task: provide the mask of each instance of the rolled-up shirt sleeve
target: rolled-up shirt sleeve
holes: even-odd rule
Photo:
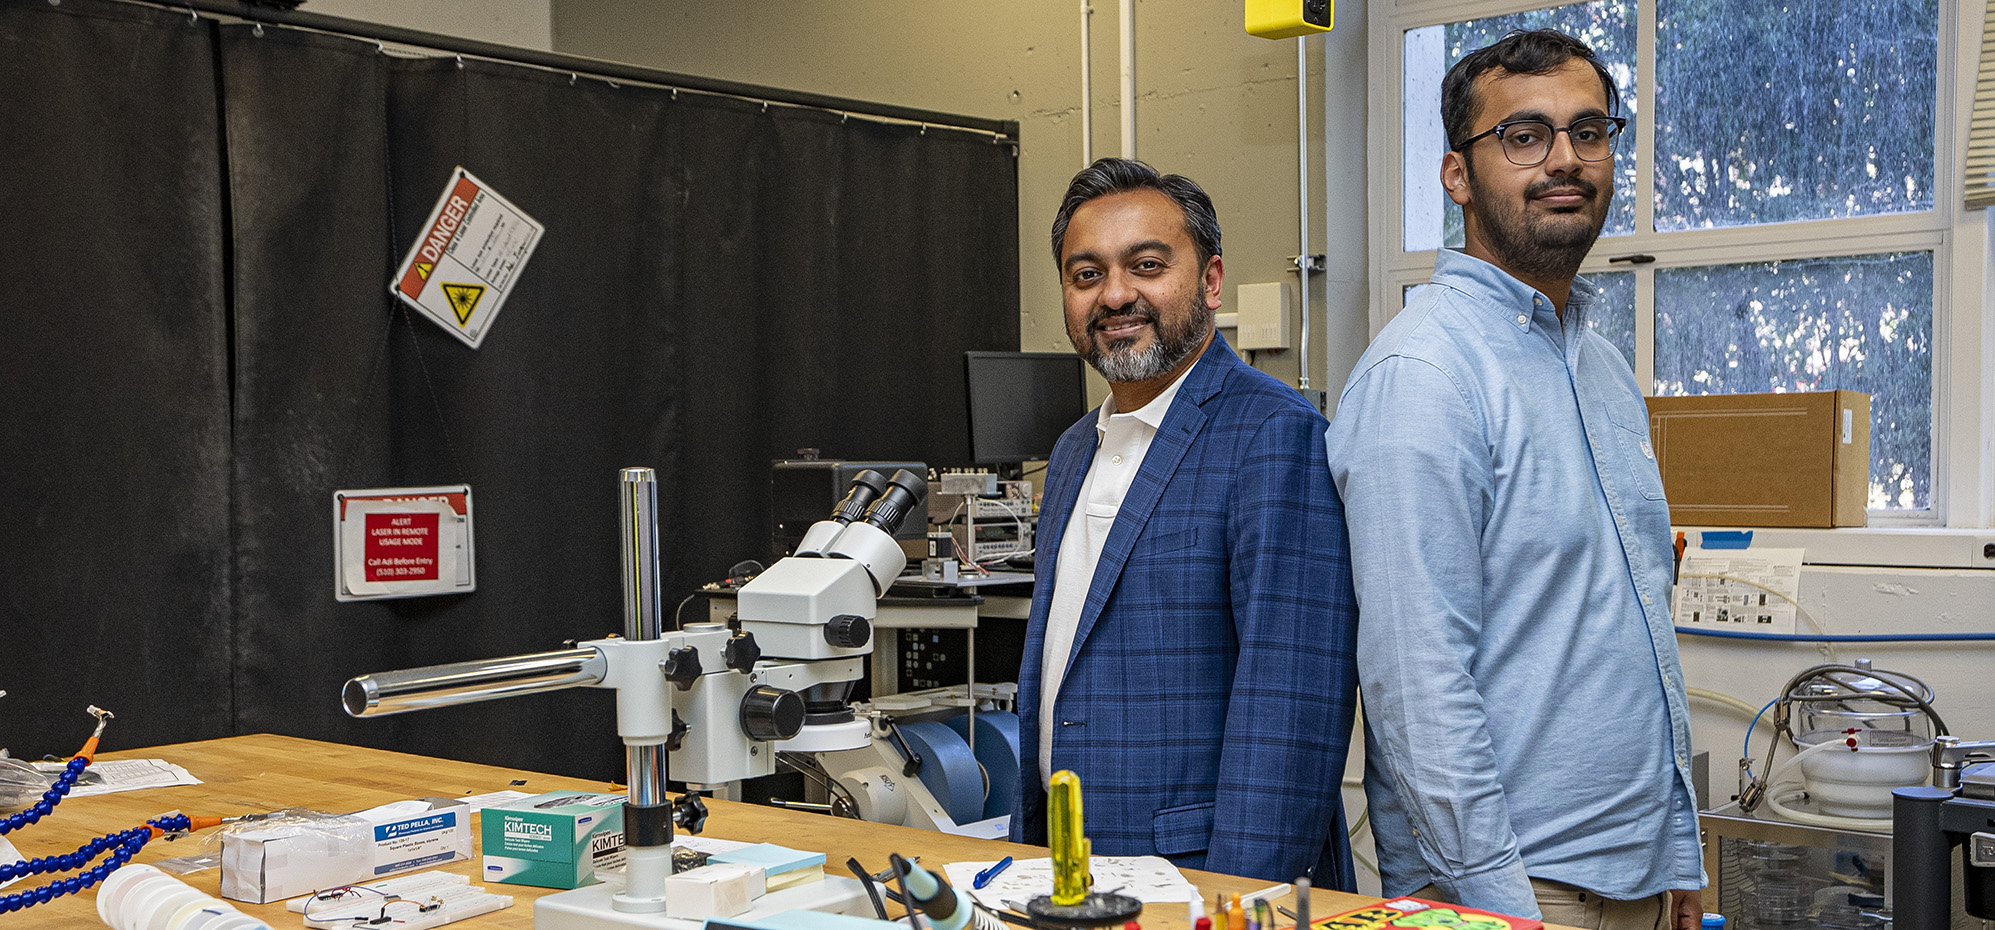
[[[1527,917],[1540,915],[1519,854],[1482,696],[1472,676],[1483,621],[1485,590],[1504,579],[1485,577],[1481,546],[1497,479],[1483,417],[1471,393],[1439,367],[1418,358],[1387,354],[1348,385],[1326,438],[1330,467],[1347,516],[1354,580],[1361,618],[1357,642],[1359,679],[1366,720],[1374,732],[1374,763],[1389,779],[1416,837],[1420,856],[1439,889],[1463,905]]]

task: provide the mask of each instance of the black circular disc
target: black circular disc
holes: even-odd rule
[[[1118,894],[1090,893],[1077,905],[1055,905],[1050,896],[1036,897],[1027,902],[1026,913],[1043,925],[1068,928],[1090,928],[1106,926],[1118,926],[1140,914],[1143,906],[1138,899]]]

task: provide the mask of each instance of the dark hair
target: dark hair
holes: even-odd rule
[[[1480,102],[1474,93],[1474,83],[1482,73],[1498,67],[1511,74],[1546,75],[1575,59],[1586,61],[1598,75],[1612,114],[1619,113],[1619,99],[1612,80],[1592,50],[1576,38],[1556,30],[1543,29],[1531,31],[1513,31],[1494,44],[1467,54],[1446,73],[1441,88],[1441,114],[1450,149],[1467,136],[1479,115]]]
[[[1105,156],[1077,173],[1070,182],[1052,226],[1051,245],[1056,264],[1060,259],[1065,235],[1073,214],[1085,203],[1106,195],[1149,189],[1163,193],[1178,205],[1183,215],[1187,232],[1195,246],[1199,266],[1202,270],[1212,256],[1221,255],[1221,230],[1211,200],[1196,182],[1180,175],[1159,175],[1155,169],[1141,161]]]

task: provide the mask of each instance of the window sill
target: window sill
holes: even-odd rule
[[[1774,528],[1675,526],[1673,531],[1684,533],[1689,543],[1696,543],[1702,531],[1752,531],[1752,545],[1767,548],[1804,548],[1803,564],[1919,568],[1962,568],[1995,569],[1995,530],[1934,527],[1879,526],[1824,528]]]

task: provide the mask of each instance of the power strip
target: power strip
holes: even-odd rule
[[[320,930],[365,930],[376,926],[394,930],[426,930],[512,906],[513,897],[488,893],[482,886],[472,886],[466,876],[442,872],[429,872],[331,890],[291,900],[286,906],[291,912],[308,913],[303,926]],[[385,905],[387,921],[379,922]]]

